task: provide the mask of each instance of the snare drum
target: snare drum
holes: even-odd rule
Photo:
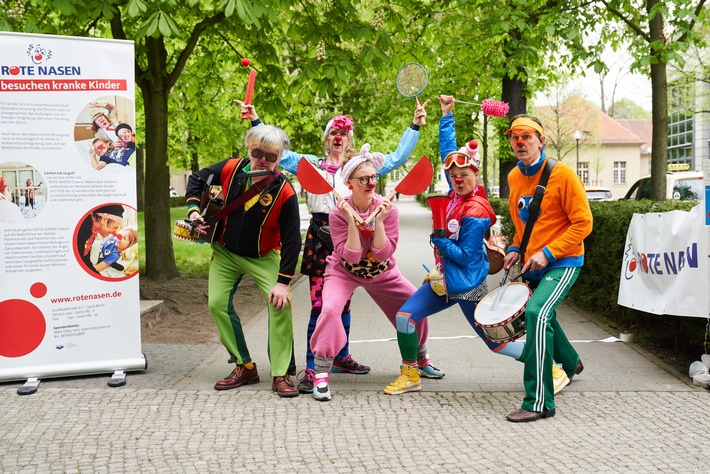
[[[198,240],[198,234],[195,232],[190,233],[190,225],[183,221],[179,220],[175,222],[174,232],[173,230],[173,236],[179,239],[188,241],[197,242]]]
[[[477,325],[481,327],[484,333],[490,341],[500,343],[513,341],[524,335],[526,331],[524,314],[527,303],[532,295],[532,291],[527,284],[520,282],[511,282],[493,290],[480,301],[475,310],[474,317]]]

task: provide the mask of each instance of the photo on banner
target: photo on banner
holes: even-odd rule
[[[25,163],[12,161],[0,162],[0,221],[8,224],[21,223],[27,220],[36,218],[42,211],[46,202],[47,190],[42,173]]]
[[[74,138],[80,157],[96,170],[106,174],[135,173],[135,158],[134,154],[136,147],[134,104],[130,99],[119,96],[103,96],[86,104],[77,117],[74,129]]]

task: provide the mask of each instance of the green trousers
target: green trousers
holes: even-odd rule
[[[280,260],[280,254],[275,250],[263,257],[251,258],[240,256],[228,250],[217,243],[212,245],[213,257],[209,270],[208,304],[220,335],[220,340],[227,350],[236,360],[237,364],[243,364],[252,361],[244,335],[241,321],[234,307],[234,295],[243,276],[248,275],[252,277],[260,291],[267,298],[268,312],[268,355],[271,366],[271,377],[282,376],[287,373],[293,352],[293,331],[292,308],[288,307],[283,310],[276,310],[268,301],[268,294],[277,282]]]
[[[579,275],[580,268],[560,268],[550,270],[544,274],[541,280],[528,282],[534,290],[525,310],[526,336],[525,345],[521,359],[524,363],[524,385],[526,394],[522,404],[523,409],[538,412],[555,408],[552,369],[553,360],[561,365],[568,375],[573,375],[580,357],[567,338],[557,320],[555,309],[562,302]]]

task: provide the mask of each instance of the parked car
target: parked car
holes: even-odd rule
[[[171,186],[169,188],[169,196],[172,197],[177,197],[178,195],[177,191]]]
[[[586,194],[589,201],[610,201],[614,200],[612,192],[609,188],[597,187],[585,187]]]
[[[666,199],[681,200],[702,200],[704,192],[704,186],[703,173],[698,171],[687,171],[683,172],[668,173],[666,177]],[[648,175],[635,182],[626,194],[623,199],[637,200],[650,199],[651,190],[650,175]]]

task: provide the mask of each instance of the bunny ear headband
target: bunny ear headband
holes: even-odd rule
[[[346,184],[352,173],[358,166],[367,161],[370,161],[376,168],[380,168],[384,163],[385,159],[383,154],[378,152],[370,153],[369,154],[370,146],[367,142],[362,147],[359,154],[350,159],[343,167],[342,173],[343,179]]]

